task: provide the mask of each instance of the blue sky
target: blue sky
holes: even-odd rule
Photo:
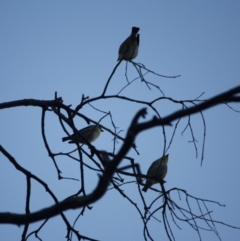
[[[108,78],[116,63],[119,45],[130,34],[132,26],[140,27],[140,45],[139,54],[135,61],[143,64],[151,70],[164,75],[182,75],[176,79],[161,78],[148,74],[145,79],[159,86],[166,96],[178,100],[192,100],[204,92],[203,100],[239,85],[240,67],[240,1],[204,1],[92,1],[88,2],[76,1],[9,1],[1,0],[0,5],[0,77],[1,81],[0,102],[32,98],[42,100],[53,100],[55,91],[63,98],[65,104],[75,106],[81,101],[82,93],[92,98],[101,93]],[[240,115],[223,105],[204,111],[206,126],[206,138],[203,165],[200,167],[203,136],[203,123],[199,114],[192,116],[191,121],[198,147],[198,158],[193,145],[189,128],[182,134],[187,122],[187,118],[182,119],[178,127],[175,138],[169,150],[169,169],[166,179],[166,190],[175,187],[185,189],[188,193],[198,197],[214,200],[226,205],[225,209],[210,204],[213,217],[217,220],[240,227],[239,204],[240,196],[238,188],[240,164],[239,139]],[[45,181],[61,201],[78,190],[80,183],[67,180],[58,180],[55,168],[45,149],[41,135],[41,109],[32,107],[20,107],[1,110],[0,143],[24,167]],[[143,240],[143,227],[139,216],[134,207],[115,191],[111,190],[89,210],[85,212],[84,217],[77,222],[76,227],[81,234],[101,240]],[[25,206],[26,180],[22,174],[16,171],[4,156],[0,155],[1,170],[0,181],[1,198],[0,202],[1,212],[10,212],[23,213]],[[163,153],[163,142],[162,129],[159,127],[142,133],[137,137],[136,142],[140,155],[132,151],[128,153],[140,166],[144,174],[147,170],[150,164]],[[123,131],[119,134],[124,137],[134,114],[143,106],[112,99],[93,102],[94,106],[104,111],[111,111],[115,124]],[[61,142],[61,138],[65,135],[56,116],[48,111],[46,118],[46,134],[53,152],[70,151],[74,147]],[[141,81],[136,81],[121,93],[125,96],[150,101],[162,95],[155,87],[150,92]],[[66,229],[61,218],[52,218],[39,234],[42,240],[64,240]],[[51,198],[39,184],[32,182],[31,212],[53,204]],[[57,162],[65,177],[79,178],[79,163],[59,156]],[[114,95],[127,83],[125,77],[125,63],[121,63],[109,86],[107,94]],[[23,227],[9,225],[0,225],[1,236],[6,240],[20,240]],[[176,240],[197,240],[197,233],[185,224],[181,223],[182,232],[172,225]],[[113,145],[112,136],[105,131],[94,144],[97,149],[111,151]],[[151,219],[149,227],[154,240],[166,240],[163,224]],[[155,106],[163,117],[182,107],[167,101],[158,102]],[[217,225],[222,240],[239,240],[240,231]],[[143,209],[136,184],[129,184],[122,187],[126,193]],[[86,189],[89,194],[97,184],[97,174],[86,169]],[[97,121],[103,116],[87,105],[80,112]],[[201,231],[203,240],[219,240],[214,233]],[[144,196],[149,204],[158,195],[150,189]],[[78,214],[78,210],[65,212],[72,223]],[[128,73],[130,80],[136,77],[136,70],[129,64]],[[79,129],[86,126],[86,122],[78,118],[74,123]],[[106,117],[101,123],[112,130],[111,121]],[[169,143],[173,129],[166,128],[167,144]],[[151,119],[154,114],[149,108],[147,119]],[[33,225],[29,232],[40,226],[40,222]],[[232,104],[235,109],[240,110],[239,104]],[[161,212],[155,215],[161,220]],[[37,240],[33,236],[28,240]],[[120,141],[117,150],[122,145]],[[177,195],[174,200],[179,200]]]

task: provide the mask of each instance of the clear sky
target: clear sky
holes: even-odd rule
[[[202,99],[206,99],[240,84],[240,1],[89,1],[13,1],[1,0],[0,5],[0,103],[15,100],[31,98],[42,100],[53,100],[55,91],[63,98],[65,104],[75,106],[81,101],[82,93],[92,98],[100,94],[117,60],[119,44],[130,34],[132,25],[140,28],[140,45],[139,54],[135,61],[143,64],[155,72],[165,75],[182,75],[176,79],[160,78],[150,74],[146,76],[147,80],[159,86],[166,96],[178,100],[193,100],[203,93]],[[169,150],[169,171],[166,178],[165,189],[180,188],[197,197],[214,200],[227,205],[223,208],[213,205],[208,206],[213,218],[235,226],[240,227],[240,194],[239,189],[240,153],[239,149],[240,135],[240,115],[224,105],[203,112],[206,123],[206,138],[203,163],[201,167],[201,159],[203,136],[203,123],[200,114],[194,115],[191,119],[198,150],[198,157],[191,141],[190,128],[181,134],[188,122],[187,118],[182,119],[179,125],[173,142]],[[20,107],[0,111],[0,143],[21,165],[46,182],[60,200],[78,191],[80,183],[68,180],[58,180],[56,170],[44,146],[41,134],[41,109],[33,107]],[[143,226],[139,215],[134,207],[115,190],[111,190],[93,206],[93,210],[87,210],[75,226],[81,234],[104,241],[121,240],[143,240]],[[0,212],[8,212],[25,213],[26,179],[21,173],[16,171],[6,158],[0,153]],[[140,166],[145,174],[151,162],[163,154],[163,138],[161,128],[155,128],[138,135],[136,142],[140,155],[132,151],[128,153]],[[124,131],[119,134],[124,138],[128,127],[134,115],[143,106],[114,100],[101,100],[93,105],[106,112],[111,111],[115,125]],[[61,138],[65,135],[56,116],[48,111],[46,119],[46,133],[52,152],[71,151],[73,146],[61,142]],[[65,240],[66,228],[60,217],[50,220],[38,235],[43,240]],[[155,88],[149,89],[138,80],[121,93],[126,96],[149,101],[161,96],[160,91]],[[32,182],[31,212],[53,204],[53,200],[38,183]],[[79,178],[79,166],[77,162],[61,157],[56,160],[64,177]],[[107,94],[115,95],[127,83],[125,77],[125,63],[122,63],[111,81]],[[198,234],[184,223],[179,222],[180,230],[172,224],[173,230],[176,240],[198,240]],[[0,225],[0,233],[3,240],[20,240],[23,228],[10,225]],[[167,240],[162,223],[152,219],[148,225],[154,240]],[[224,240],[238,241],[240,236],[240,230],[217,225],[220,237]],[[94,144],[97,149],[111,151],[113,147],[112,136],[105,131]],[[167,100],[154,105],[163,117],[182,107]],[[142,211],[143,208],[136,184],[129,184],[121,187],[138,205]],[[85,190],[89,193],[95,188],[98,179],[97,174],[86,169],[87,182]],[[103,115],[89,106],[80,111],[97,122]],[[213,232],[202,231],[202,240],[219,240]],[[144,196],[148,205],[158,195],[150,189]],[[65,212],[71,224],[79,214],[79,210]],[[129,79],[137,77],[135,69],[129,64],[128,69]],[[86,122],[78,118],[74,123],[79,129],[86,126]],[[166,128],[167,143],[168,145],[174,128]],[[100,123],[113,130],[109,117]],[[29,232],[39,227],[42,221],[30,226]],[[155,114],[148,108],[148,120]],[[240,111],[239,103],[231,106]],[[161,211],[154,215],[161,220]],[[174,201],[179,202],[177,194]],[[28,240],[36,240],[34,236]],[[159,199],[158,206],[163,201]],[[121,146],[120,140],[117,149]]]

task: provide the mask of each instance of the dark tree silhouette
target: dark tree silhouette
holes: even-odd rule
[[[184,222],[194,229],[201,240],[201,234],[205,230],[201,228],[203,223],[220,238],[216,225],[220,224],[234,228],[238,228],[219,220],[215,220],[209,208],[209,204],[223,207],[219,202],[205,199],[191,195],[185,190],[176,187],[166,190],[163,182],[159,182],[159,186],[155,185],[149,189],[159,194],[148,206],[142,191],[143,179],[148,177],[141,173],[140,165],[136,164],[133,158],[127,155],[130,149],[134,149],[138,153],[135,143],[136,136],[147,130],[157,126],[161,126],[164,139],[163,154],[167,152],[175,136],[180,120],[186,118],[186,128],[190,129],[196,153],[199,146],[194,137],[194,129],[191,124],[191,116],[198,113],[204,124],[203,134],[204,138],[201,147],[201,162],[203,161],[206,131],[205,126],[204,111],[219,105],[226,105],[234,111],[230,104],[236,102],[240,102],[240,85],[234,88],[209,99],[201,99],[202,95],[192,100],[178,100],[165,96],[163,90],[153,83],[146,80],[145,75],[150,74],[167,78],[176,78],[180,76],[164,76],[151,71],[143,65],[133,62],[127,62],[125,75],[127,80],[126,86],[115,95],[106,95],[108,87],[115,72],[122,61],[119,61],[113,70],[104,87],[101,95],[91,98],[83,95],[80,103],[74,108],[63,103],[63,98],[56,95],[53,100],[41,100],[31,99],[17,100],[0,104],[0,109],[10,109],[24,106],[42,108],[41,127],[42,138],[49,157],[55,166],[59,180],[64,179],[62,172],[58,166],[58,158],[63,157],[75,160],[79,162],[80,187],[77,193],[74,193],[63,200],[59,200],[47,183],[22,166],[4,146],[0,145],[0,151],[7,160],[14,165],[16,171],[25,176],[27,186],[25,206],[25,213],[17,214],[12,212],[0,213],[0,224],[7,224],[24,225],[22,240],[27,240],[32,234],[37,236],[40,230],[47,227],[48,220],[56,215],[64,221],[67,229],[66,240],[72,240],[74,235],[80,240],[95,240],[90,234],[86,237],[75,228],[75,223],[84,213],[86,208],[91,209],[95,202],[107,195],[109,190],[113,189],[129,201],[130,207],[135,208],[139,214],[143,224],[143,235],[145,240],[154,240],[148,227],[150,218],[156,219],[155,214],[161,211],[162,221],[158,225],[163,225],[169,240],[177,240],[172,229],[172,223],[179,227],[178,223]],[[45,124],[46,112],[57,116],[59,121],[57,124],[61,126],[66,135],[72,135],[67,130],[66,126],[70,127],[73,133],[78,133],[74,123],[75,118],[81,118],[88,124],[92,123],[100,125],[104,131],[109,132],[113,137],[114,142],[112,151],[99,150],[95,148],[94,144],[87,142],[83,144],[76,143],[72,145],[73,151],[66,153],[62,152],[58,153],[53,152],[46,136]],[[98,120],[94,120],[81,113],[81,109],[86,105],[92,105],[96,102],[108,99],[116,99],[128,103],[136,103],[136,112],[129,124],[129,128],[125,137],[121,136],[116,127],[111,112],[106,113],[96,108],[95,111],[102,113],[102,118]],[[149,101],[136,99],[121,95],[122,90],[128,87],[134,82],[140,80],[148,89],[157,88],[160,94],[159,98]],[[35,212],[30,212],[30,207],[32,192],[31,185],[33,180],[43,186],[55,204]],[[162,116],[161,112],[152,104],[166,100],[182,106],[182,108],[166,116]],[[99,178],[95,188],[90,194],[86,194],[85,187],[85,174],[84,169],[89,169],[99,174]],[[144,208],[140,208],[136,203],[140,200],[133,200],[124,193],[123,186],[133,182],[138,184],[134,187],[139,191],[139,197]],[[63,211],[77,209],[79,214],[72,225]],[[136,70],[139,76],[129,82],[127,67],[130,63]],[[29,226],[35,221],[42,221],[42,225],[33,232],[29,232]],[[108,127],[101,124],[103,118],[110,118],[114,131]],[[165,127],[172,127],[172,135],[167,146]],[[144,120],[148,114],[146,107],[151,108],[155,115],[148,121]],[[120,163],[125,159],[129,160],[129,164],[120,168]],[[115,152],[118,141],[121,141],[119,151]],[[181,196],[181,202],[172,197],[177,195]],[[129,182],[124,181],[123,177],[128,177]],[[75,181],[73,177],[68,179]],[[85,159],[90,160],[85,163]],[[152,207],[157,205],[157,209]],[[172,222],[168,222],[171,217]],[[84,148],[87,145],[89,149]]]

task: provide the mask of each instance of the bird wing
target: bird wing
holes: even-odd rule
[[[140,39],[140,34],[138,34],[136,38],[137,44],[139,47]]]
[[[151,175],[152,172],[157,169],[158,165],[159,167],[160,165],[161,158],[159,159],[158,159],[152,163],[147,172],[147,175]]]

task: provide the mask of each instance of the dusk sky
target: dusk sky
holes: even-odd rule
[[[146,80],[159,87],[161,91],[153,86],[150,91],[145,84],[138,79],[122,91],[120,95],[139,100],[151,101],[164,95],[177,101],[200,99],[205,100],[239,85],[240,79],[240,1],[70,1],[14,1],[0,0],[0,78],[1,82],[0,95],[0,103],[24,99],[53,100],[55,93],[63,99],[64,103],[75,108],[80,102],[83,94],[92,98],[99,96],[117,62],[119,46],[131,32],[132,26],[140,27],[140,40],[139,53],[134,61],[161,75],[171,76],[182,75],[177,78],[164,78],[149,73],[145,76]],[[191,130],[186,117],[181,119],[172,142],[175,121],[171,127],[166,127],[166,144],[169,155],[168,173],[166,177],[165,190],[177,188],[186,190],[188,194],[199,198],[216,201],[227,206],[222,207],[212,203],[207,204],[213,219],[240,228],[240,193],[239,189],[240,151],[240,105],[230,103],[231,109],[226,105],[222,104],[203,112],[206,129],[205,143],[203,152],[204,124],[202,117],[199,113],[191,116],[191,125],[196,141],[196,150],[192,141]],[[0,143],[16,160],[20,165],[43,180],[61,201],[79,190],[81,182],[66,179],[58,180],[57,171],[45,148],[41,132],[41,107],[18,107],[0,110]],[[86,209],[84,216],[77,221],[74,227],[83,235],[101,241],[143,240],[143,223],[139,214],[131,203],[114,189],[109,189],[105,196],[92,205],[92,210]],[[4,155],[0,152],[0,212],[24,213],[26,197],[26,177],[14,167]],[[127,156],[132,157],[145,175],[151,163],[163,154],[164,144],[163,132],[160,126],[139,134],[135,140],[139,155],[132,149]],[[143,107],[147,107],[148,114],[146,119],[141,121],[149,120],[156,114],[148,106],[116,99],[105,99],[90,103],[96,108],[105,112],[111,112],[114,123],[121,131],[119,135],[124,138],[134,115]],[[61,141],[65,134],[56,115],[49,111],[46,115],[46,136],[53,153],[72,151],[76,146]],[[52,240],[66,240],[67,228],[59,215],[49,220],[38,234],[43,241]],[[51,197],[40,184],[32,180],[32,189],[30,211],[34,212],[54,204]],[[188,224],[178,221],[179,229],[168,215],[175,240],[199,240],[198,234]],[[56,161],[64,177],[80,179],[79,163],[69,158],[58,156]],[[126,62],[123,61],[112,78],[106,95],[116,95],[127,83],[125,72]],[[133,200],[144,214],[144,207],[134,177],[124,177],[126,184],[121,187],[125,194]],[[147,224],[153,240],[168,240],[163,226],[161,210],[154,215],[160,222],[153,218]],[[20,240],[24,226],[8,225],[0,225],[0,233],[3,240]],[[238,241],[240,237],[240,229],[233,229],[219,223],[215,226],[222,241]],[[181,109],[181,105],[168,100],[157,102],[154,106],[163,117]],[[99,150],[113,151],[113,136],[105,130],[93,144]],[[85,183],[86,193],[91,194],[98,182],[98,173],[85,168]],[[98,122],[104,114],[87,105],[79,112]],[[202,240],[220,240],[214,232],[206,231],[209,227],[203,222],[199,223]],[[142,195],[148,205],[158,196],[157,192],[150,190]],[[64,212],[72,225],[81,209]],[[187,207],[184,195],[179,197],[177,192],[171,197],[177,204]],[[128,79],[132,80],[139,76],[130,62],[128,68]],[[112,121],[109,116],[100,121],[102,125],[113,131]],[[74,119],[75,125],[79,130],[88,124],[79,117]],[[38,228],[44,221],[40,221],[30,225],[28,233]],[[153,211],[163,203],[161,197],[149,211]],[[93,167],[95,165],[84,155],[84,161]],[[192,209],[197,212],[197,203],[191,200]],[[118,140],[116,152],[121,148],[122,141]],[[128,165],[130,161],[124,160],[120,166]],[[27,241],[39,240],[33,235]],[[160,185],[154,185],[154,189],[160,189]],[[89,152],[88,146],[82,148]],[[73,241],[78,239],[73,235]],[[71,134],[70,127],[66,127]],[[187,102],[188,107],[193,105]]]

